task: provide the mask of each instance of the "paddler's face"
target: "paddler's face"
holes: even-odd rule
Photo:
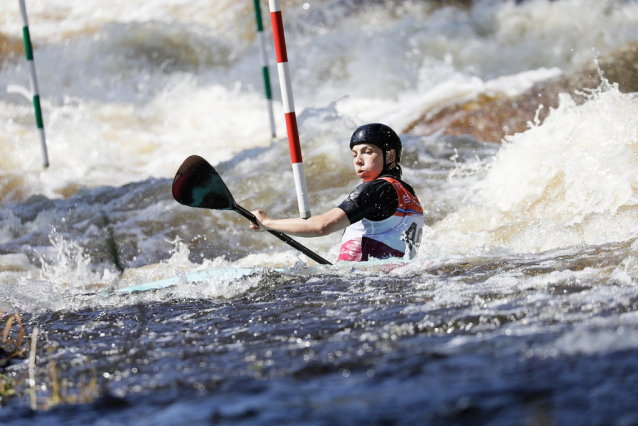
[[[352,147],[353,163],[356,172],[358,176],[363,182],[367,182],[376,179],[380,174],[383,169],[383,153],[381,149],[374,145],[363,144],[359,144]]]

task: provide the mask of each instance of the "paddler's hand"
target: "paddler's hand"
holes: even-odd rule
[[[269,219],[266,214],[263,210],[256,210],[251,212],[256,218],[257,219],[257,223],[251,222],[250,227],[253,230],[258,232],[262,232],[267,230],[267,228],[264,224],[264,221],[268,221]]]

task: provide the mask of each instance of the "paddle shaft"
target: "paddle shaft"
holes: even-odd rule
[[[184,205],[192,207],[207,208],[217,210],[233,210],[254,223],[258,223],[256,217],[251,213],[237,204],[217,171],[206,160],[199,156],[193,155],[185,160],[177,172],[172,185],[172,193],[175,200]],[[331,265],[331,263],[281,232],[269,230],[269,232],[287,244],[303,253],[307,256],[320,264]]]
[[[294,240],[287,235],[278,231],[268,230],[268,232],[280,239],[282,241],[303,253],[310,258],[320,264],[331,265],[331,263],[317,254],[313,252],[309,249]],[[253,214],[235,203],[233,205],[235,211],[254,223],[257,223],[257,219]]]

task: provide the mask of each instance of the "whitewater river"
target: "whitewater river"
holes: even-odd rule
[[[273,217],[294,217],[298,212],[266,1],[262,5],[273,90],[277,137],[272,140],[262,81],[252,2],[163,0],[143,1],[27,0],[51,166],[44,170],[32,104],[14,88],[30,84],[21,43],[22,25],[17,0],[0,0],[0,304],[4,314],[19,312],[26,327],[26,348],[35,327],[39,328],[33,386],[38,409],[31,411],[28,359],[16,359],[0,372],[19,394],[0,400],[0,424],[182,425],[186,424],[307,425],[637,425],[638,415],[638,98],[605,83],[578,106],[566,95],[542,124],[531,121],[528,130],[497,142],[438,134],[425,136],[408,132],[415,120],[454,101],[521,94],[535,83],[578,69],[603,54],[638,38],[638,2],[615,0],[477,0],[472,2],[323,0],[281,1],[311,211],[320,214],[340,203],[356,185],[347,142],[358,124],[380,121],[392,126],[404,141],[403,170],[428,213],[418,258],[390,271],[382,262],[318,266],[268,234],[250,232],[247,221],[235,213],[178,206],[170,194],[173,176],[186,156],[199,154],[216,167],[239,204],[249,209],[263,208]],[[195,271],[231,267],[254,267],[253,275],[117,296],[113,289]],[[333,262],[337,257],[340,235],[299,241]]]

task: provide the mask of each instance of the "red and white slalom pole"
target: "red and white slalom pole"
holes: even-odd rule
[[[299,208],[301,218],[306,219],[311,216],[306,183],[299,140],[297,124],[286,48],[280,3],[280,0],[269,0],[269,4],[277,62],[278,71],[287,130],[290,152]]]

